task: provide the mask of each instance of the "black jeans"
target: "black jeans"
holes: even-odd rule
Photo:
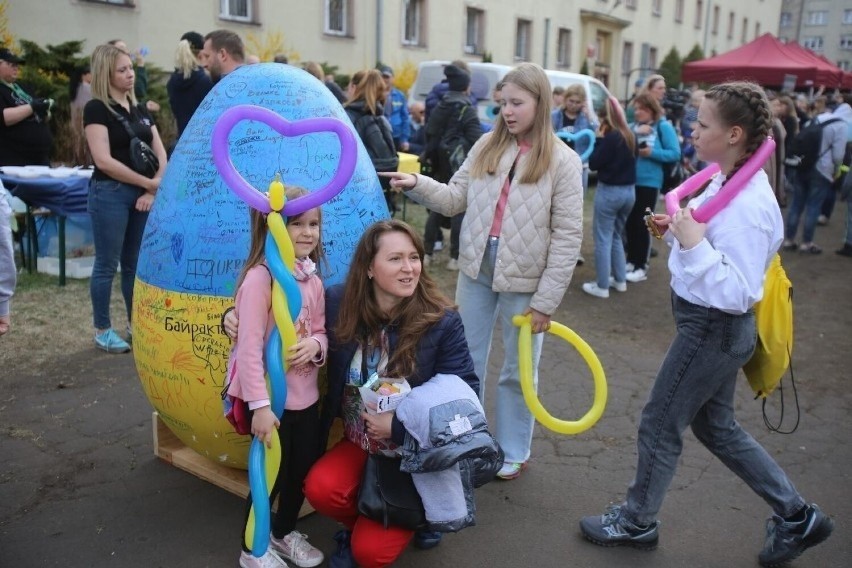
[[[308,472],[319,457],[319,440],[320,436],[319,417],[319,402],[303,410],[285,410],[283,414],[278,432],[281,442],[282,457],[279,472],[270,495],[270,504],[278,497],[278,507],[271,520],[272,530],[274,538],[282,538],[295,529],[298,515],[304,501],[303,484]],[[245,551],[245,530],[252,502],[250,493],[246,500],[245,520],[241,544]]]
[[[627,219],[625,228],[626,244],[626,261],[633,264],[634,269],[646,268],[649,256],[650,246],[650,235],[644,220],[646,207],[654,210],[660,189],[637,185],[635,189],[636,197],[633,207]]]
[[[425,254],[433,255],[434,245],[436,241],[443,241],[442,234],[442,224],[447,217],[430,210],[424,229],[424,242]],[[450,257],[457,260],[459,255],[459,238],[461,225],[464,217],[464,212],[453,216],[450,220]]]

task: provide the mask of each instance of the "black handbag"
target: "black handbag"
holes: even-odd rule
[[[145,142],[138,137],[126,119],[121,115],[108,106],[108,108],[125,129],[130,138],[129,152],[132,169],[138,173],[148,178],[153,178],[159,170],[159,160],[151,147]]]
[[[358,497],[358,510],[360,514],[372,520],[383,523],[384,529],[393,526],[415,531],[428,529],[428,525],[422,501],[413,481],[411,474],[400,470],[401,460],[374,454],[369,454],[365,465]]]

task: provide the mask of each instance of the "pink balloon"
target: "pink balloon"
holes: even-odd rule
[[[239,105],[229,109],[222,114],[215,124],[212,135],[212,146],[214,163],[225,184],[251,207],[263,213],[270,213],[269,202],[265,194],[250,185],[236,169],[230,157],[228,137],[237,123],[244,120],[254,120],[266,124],[283,136],[297,136],[320,132],[333,132],[338,136],[341,146],[340,160],[334,176],[325,186],[302,197],[287,201],[282,212],[284,216],[293,216],[317,207],[330,200],[342,191],[351,178],[355,168],[357,156],[357,146],[353,133],[346,123],[338,119],[329,117],[308,119],[290,122],[271,110],[253,105]]]
[[[696,209],[692,213],[693,218],[700,223],[705,223],[727,206],[730,202],[745,186],[751,177],[759,170],[775,150],[775,142],[772,137],[768,137],[759,148],[725,185],[723,189],[712,198],[704,202]],[[673,215],[680,208],[679,204],[681,200],[695,191],[721,169],[718,164],[711,164],[706,168],[696,173],[675,189],[666,194],[666,206],[668,215]]]

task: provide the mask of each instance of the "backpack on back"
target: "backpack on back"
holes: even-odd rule
[[[464,162],[472,144],[464,135],[464,117],[471,107],[468,103],[455,103],[450,112],[450,119],[438,143],[437,154],[437,174],[436,179],[443,182],[448,182]]]
[[[808,172],[816,165],[822,155],[830,150],[830,148],[821,153],[822,141],[824,129],[827,125],[843,120],[840,118],[832,118],[820,123],[817,119],[812,120],[803,128],[798,133],[794,138],[791,147],[791,152],[785,159],[785,165],[796,169],[801,172]]]

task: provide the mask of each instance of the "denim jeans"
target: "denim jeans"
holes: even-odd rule
[[[636,475],[628,490],[625,508],[627,518],[640,526],[655,521],[674,474],[682,448],[682,435],[689,425],[698,440],[772,507],[775,513],[783,517],[791,515],[805,505],[804,501],[779,465],[734,419],[734,395],[738,371],[750,358],[756,344],[756,331],[753,311],[738,316],[692,304],[672,294],[673,310],[677,333],[664,359],[641,417],[638,438],[638,463]]]
[[[847,208],[846,223],[845,244],[852,246],[852,195],[846,201]]]
[[[609,280],[611,273],[616,282],[626,282],[626,264],[624,247],[622,238],[627,218],[632,209],[635,199],[635,190],[633,185],[613,186],[598,182],[594,198],[594,208],[593,225],[596,277],[598,286],[606,291],[609,287]]]
[[[804,212],[804,222],[802,242],[807,243],[812,242],[823,202],[828,191],[831,191],[832,182],[814,169],[809,173],[796,172],[793,177],[793,193],[787,216],[785,230],[785,238],[790,241],[794,241],[797,233],[801,216]]]
[[[480,398],[484,406],[488,359],[494,330],[499,315],[502,331],[504,358],[497,386],[496,417],[495,437],[505,452],[505,462],[521,463],[528,461],[535,421],[523,399],[518,368],[518,329],[512,323],[512,317],[525,311],[529,306],[533,293],[493,292],[492,283],[499,239],[489,239],[477,279],[473,279],[461,272],[458,279],[456,297],[475,371],[480,380]],[[538,370],[543,334],[535,334],[532,341],[533,379],[536,389],[538,382]]]
[[[113,180],[93,180],[89,184],[88,211],[91,216],[95,254],[95,258],[90,285],[94,324],[96,329],[107,329],[111,327],[109,311],[113,278],[120,261],[121,269],[121,287],[127,313],[128,323],[130,320],[137,263],[148,213],[137,211],[134,204],[144,191],[137,187]]]

